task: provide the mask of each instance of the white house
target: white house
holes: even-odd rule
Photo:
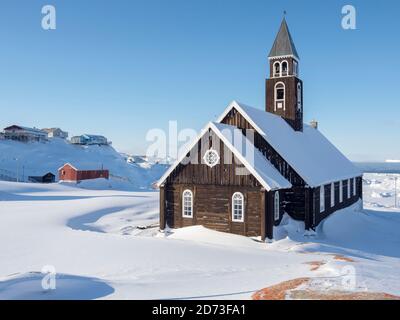
[[[41,130],[45,132],[46,132],[48,136],[48,138],[55,138],[55,137],[63,139],[67,139],[68,137],[68,132],[64,131],[59,128],[45,128]]]

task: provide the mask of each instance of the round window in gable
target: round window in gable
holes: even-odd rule
[[[207,150],[203,158],[205,162],[206,165],[212,168],[213,167],[218,164],[220,159],[219,155],[217,151],[213,149]]]

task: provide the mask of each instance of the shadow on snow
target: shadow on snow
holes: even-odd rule
[[[42,283],[45,275],[37,272],[32,273],[27,273],[4,281],[0,281],[0,300],[68,300],[72,299],[77,300],[90,300],[104,297],[114,293],[115,289],[102,280],[95,278],[71,275],[63,274],[57,274],[55,277],[55,290],[43,290]]]

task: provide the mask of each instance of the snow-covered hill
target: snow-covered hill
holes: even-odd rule
[[[28,143],[23,143],[16,141],[4,140],[0,141],[0,180],[16,180],[17,176],[19,181],[27,181],[29,176],[40,176],[50,171],[58,177],[58,170],[64,163],[70,163],[79,168],[81,166],[96,169],[104,168],[109,170],[111,178],[107,186],[127,190],[150,189],[152,183],[158,179],[166,169],[167,165],[156,163],[137,163],[127,162],[127,159],[110,146],[100,146],[96,145],[86,146],[73,145],[62,139],[55,138],[45,143],[38,142]]]

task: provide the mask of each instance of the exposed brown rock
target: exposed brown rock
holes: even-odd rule
[[[282,282],[282,283],[263,289],[253,294],[252,299],[255,300],[285,300],[287,291],[292,290],[309,281],[309,278],[299,278],[291,280]]]
[[[337,255],[339,254],[333,256],[335,257],[333,257],[335,260],[349,262],[355,262],[354,260],[348,257],[341,255]]]
[[[311,289],[307,288],[301,289],[296,289],[304,284],[308,285],[312,282],[312,278],[299,278],[282,282],[276,285],[260,290],[252,295],[252,300],[284,300],[288,299],[299,300],[400,300],[400,296],[397,296],[386,293],[378,292],[354,292],[350,291],[328,290],[324,289],[318,290],[314,287]]]
[[[311,271],[315,271],[319,269],[322,266],[326,264],[326,262],[324,261],[309,261],[311,262],[307,262],[304,264],[310,265],[311,268],[310,269]]]

